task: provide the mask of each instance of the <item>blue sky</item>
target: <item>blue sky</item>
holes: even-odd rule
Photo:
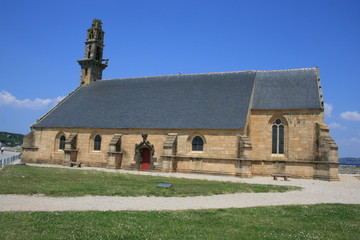
[[[60,99],[68,94],[79,85],[80,67],[76,61],[83,58],[86,35],[86,29],[90,27],[94,17],[102,20],[105,33],[105,41],[104,58],[110,59],[108,68],[103,73],[103,79],[141,76],[162,75],[184,73],[197,73],[251,70],[268,70],[319,67],[326,108],[326,123],[330,126],[331,134],[339,146],[339,157],[349,156],[360,157],[360,77],[358,73],[360,66],[360,1],[340,0],[272,0],[236,1],[230,0],[214,1],[208,0],[152,1],[68,0],[57,1],[43,0],[22,1],[16,0],[8,1],[2,0],[0,12],[1,31],[0,38],[0,110],[1,114],[0,131],[6,131],[25,134],[29,132],[30,125],[43,115]]]

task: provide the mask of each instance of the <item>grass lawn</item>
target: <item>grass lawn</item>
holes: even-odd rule
[[[319,205],[261,207],[238,209],[230,209],[208,210],[133,212],[135,211],[117,212],[7,212],[0,213],[0,239],[24,239],[28,240],[35,239],[146,239],[231,239],[244,239],[248,240],[255,239],[286,239],[307,240],[314,239],[333,240],[360,239],[360,205],[323,204]]]
[[[268,185],[238,183],[198,180],[178,178],[159,177],[128,174],[110,173],[92,170],[82,170],[58,168],[50,168],[15,165],[7,165],[0,173],[1,184],[0,187],[0,194],[43,194],[49,196],[78,196],[91,195],[114,196],[163,196],[167,197],[178,196],[189,196],[208,195],[223,194],[243,192],[283,192],[291,190],[299,190],[299,187],[292,187]],[[166,188],[156,187],[160,183],[168,183],[173,184],[173,188]]]

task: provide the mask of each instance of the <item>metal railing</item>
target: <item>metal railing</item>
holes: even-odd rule
[[[20,157],[21,154],[16,154],[18,155],[13,155],[13,156],[1,159],[0,160],[0,168],[1,168],[6,165],[10,164],[16,160],[21,158]]]

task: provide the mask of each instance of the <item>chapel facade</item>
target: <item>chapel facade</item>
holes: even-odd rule
[[[169,75],[102,80],[102,71],[108,66],[108,59],[103,59],[104,37],[101,20],[94,19],[92,26],[88,30],[84,58],[78,61],[81,67],[80,85],[59,103],[31,126],[31,132],[25,137],[22,158],[24,162],[61,164],[67,166],[78,165],[140,171],[182,172],[232,175],[241,177],[266,176],[276,173],[289,174],[293,177],[329,180],[338,180],[338,147],[329,134],[329,129],[324,122],[324,105],[318,67],[312,68],[267,71],[240,71],[216,73]]]

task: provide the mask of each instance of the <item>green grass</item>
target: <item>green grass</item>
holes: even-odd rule
[[[28,240],[35,239],[145,239],[204,239],[208,240],[215,239],[253,239],[260,240],[277,239],[316,240],[354,239],[358,240],[360,235],[360,205],[326,204],[322,205],[262,207],[239,209],[197,210],[185,211],[135,212],[131,211],[121,212],[0,212],[0,239],[24,239]]]
[[[291,190],[299,190],[299,187],[294,187],[267,185],[224,182],[162,177],[114,173],[109,173],[92,170],[84,170],[57,168],[34,167],[30,166],[9,165],[0,171],[0,177],[1,181],[0,190],[0,194],[43,194],[49,196],[80,196],[91,195],[114,196],[163,196],[167,197],[176,196],[189,196],[208,195],[223,194],[243,192],[283,192]],[[160,183],[168,183],[173,184],[173,188],[166,188],[156,187]]]

